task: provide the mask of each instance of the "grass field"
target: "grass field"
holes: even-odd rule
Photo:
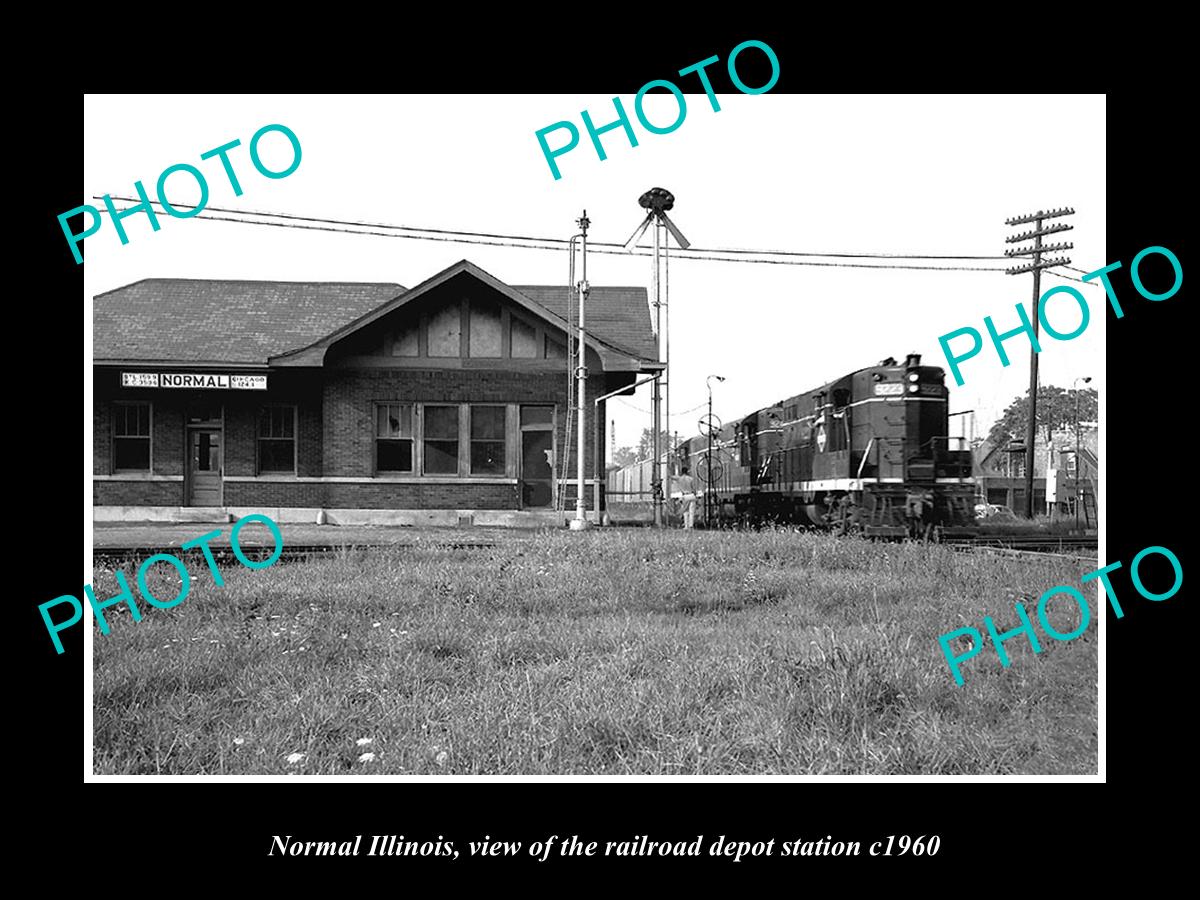
[[[1042,636],[1043,652],[1035,656],[1022,636],[1007,642],[1013,666],[1003,670],[990,646],[964,666],[965,686],[955,686],[936,641],[939,635],[992,614],[1001,630],[1018,625],[1012,601],[1023,597],[1032,615],[1037,596],[1054,584],[1075,584],[1092,566],[1060,558],[1001,559],[932,545],[875,543],[784,531],[691,533],[609,529],[580,534],[548,532],[489,551],[420,548],[357,552],[257,571],[224,568],[225,587],[213,587],[201,557],[189,558],[193,593],[173,610],[146,609],[142,622],[116,615],[111,635],[94,638],[94,764],[96,773],[513,774],[1095,773],[1097,765],[1096,615],[1084,636],[1062,644]],[[1078,613],[1068,600],[1051,615],[1059,631],[1071,631]],[[170,599],[176,587],[158,566],[149,581],[156,594]],[[96,572],[98,597],[117,593],[112,573]]]

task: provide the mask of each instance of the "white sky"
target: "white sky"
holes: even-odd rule
[[[1002,254],[1006,217],[1051,207],[1074,206],[1073,265],[1090,271],[1112,261],[1105,257],[1105,102],[1103,96],[977,97],[718,95],[722,110],[714,113],[703,94],[689,95],[687,120],[671,135],[651,135],[636,122],[631,95],[621,95],[640,142],[632,149],[620,129],[603,136],[609,159],[598,161],[578,115],[587,108],[598,126],[613,119],[611,95],[485,96],[87,96],[85,104],[85,165],[82,204],[94,195],[131,196],[139,178],[152,198],[160,171],[182,161],[196,166],[208,176],[211,206],[463,230],[568,237],[586,207],[594,240],[624,242],[643,217],[636,199],[651,186],[664,186],[677,196],[672,218],[696,247],[739,247],[831,252]],[[919,351],[927,364],[947,367],[936,338],[992,314],[1003,331],[1018,324],[1013,304],[1031,302],[1031,276],[738,264],[672,259],[671,278],[672,412],[706,402],[705,376],[717,372],[728,379],[715,390],[715,412],[727,420],[885,358]],[[508,283],[566,284],[567,253],[312,232],[166,217],[156,234],[141,214],[125,220],[131,243],[122,247],[109,220],[86,244],[85,283],[90,351],[90,296],[147,277],[419,282],[464,257]],[[1028,384],[1028,345],[1022,337],[1005,343],[1013,364],[1004,369],[990,346],[964,366],[965,386],[951,389],[951,409],[977,409],[980,434]],[[1069,387],[1076,376],[1090,375],[1103,392],[1105,304],[1103,290],[1046,276],[1042,287],[1071,283],[1091,302],[1092,322],[1082,337],[1064,344],[1043,336],[1042,383]],[[268,181],[249,163],[248,140],[259,127],[280,122],[295,131],[304,150],[301,166],[287,178]],[[648,258],[592,254],[588,268],[591,284],[651,285]],[[562,118],[575,121],[582,144],[558,160],[564,177],[554,181],[533,133]],[[649,391],[609,405],[619,445],[633,444],[648,421]],[[201,161],[199,154],[236,138],[243,142],[231,155],[245,194],[235,198],[217,160]],[[262,145],[265,162],[281,169],[290,158],[283,137],[272,134]],[[1059,331],[1071,331],[1079,319],[1073,304],[1060,297],[1049,316]],[[675,100],[665,93],[645,106],[651,121],[666,124],[676,116]],[[169,200],[194,204],[199,194],[185,174],[168,181]],[[695,433],[698,411],[672,416],[681,437]],[[1033,106],[1061,110],[1055,123],[1038,120]],[[1000,260],[961,265],[1004,266]]]

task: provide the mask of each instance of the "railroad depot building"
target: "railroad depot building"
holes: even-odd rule
[[[396,284],[227,281],[151,278],[99,295],[94,302],[93,500],[96,520],[183,519],[219,513],[265,513],[280,521],[327,521],[334,524],[559,524],[575,514],[577,421],[568,428],[568,398],[576,390],[568,371],[569,293],[565,286],[509,286],[464,259],[409,290]],[[596,287],[587,294],[585,500],[593,521],[604,508],[603,478],[605,401],[595,399],[629,386],[642,374],[661,371],[644,288]]]

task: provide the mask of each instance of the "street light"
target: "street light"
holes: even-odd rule
[[[1080,531],[1080,509],[1083,499],[1080,456],[1081,437],[1080,432],[1079,397],[1077,384],[1081,381],[1085,383],[1091,383],[1092,377],[1076,377],[1073,382],[1073,393],[1075,393],[1075,425],[1076,439],[1075,462],[1075,486],[1076,490],[1075,519],[1076,531]]]
[[[707,445],[706,464],[707,468],[705,490],[705,501],[704,505],[705,523],[706,528],[711,526],[710,511],[710,493],[712,489],[713,422],[712,413],[712,382],[714,378],[720,382],[725,382],[725,377],[716,374],[707,376],[706,381],[708,392],[708,412]]]

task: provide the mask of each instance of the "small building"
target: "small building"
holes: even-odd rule
[[[1081,518],[1085,513],[1094,526],[1097,507],[1096,490],[1098,475],[1097,434],[1093,423],[1082,423],[1077,459],[1074,431],[1065,429],[1054,432],[1047,441],[1041,433],[1035,445],[1034,476],[1034,512],[1039,515],[1054,512],[1073,516],[1078,495],[1082,494]],[[1019,515],[1023,515],[1025,491],[1025,455],[1023,442],[994,444],[986,439],[975,450],[975,479],[980,492],[979,501],[1008,507]],[[1053,478],[1048,500],[1046,490],[1048,477]]]
[[[276,282],[148,279],[94,297],[93,502],[97,521],[187,518],[191,506],[241,515],[261,511],[281,521],[318,521],[348,524],[554,524],[575,513],[577,421],[567,430],[573,383],[568,369],[569,291],[565,286],[509,286],[464,259],[409,290],[397,284]],[[595,286],[587,298],[585,497],[591,519],[604,509],[604,481],[595,475],[604,458],[604,401],[593,401],[660,369],[644,288]]]

